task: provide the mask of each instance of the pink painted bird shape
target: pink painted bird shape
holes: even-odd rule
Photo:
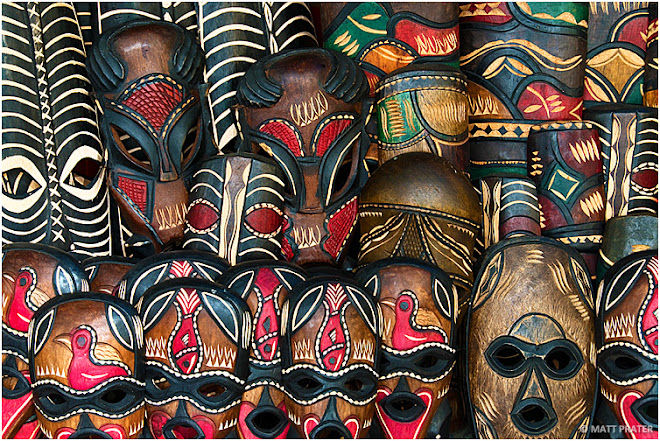
[[[418,325],[425,324],[433,324],[436,328],[440,325],[439,320],[430,313],[423,309],[418,308],[417,304],[409,294],[401,294],[397,300],[394,308],[396,319],[392,340],[394,349],[405,351],[416,347],[422,344],[432,342],[446,343],[446,338],[441,333],[434,329],[423,329]],[[416,318],[418,323],[414,323]]]
[[[68,334],[62,334],[56,337],[56,341],[63,344],[71,351],[73,356],[68,369],[69,386],[77,390],[87,390],[111,378],[121,376],[131,376],[125,367],[121,366],[121,357],[118,351],[109,344],[95,341],[90,330],[85,327],[78,327]]]

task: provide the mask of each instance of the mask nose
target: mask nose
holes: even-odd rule
[[[87,414],[82,414],[78,423],[76,430],[68,439],[111,439],[112,437],[108,434],[96,428],[91,421]]]
[[[517,428],[524,433],[532,435],[539,435],[548,431],[557,424],[557,416],[552,406],[547,387],[543,378],[536,368],[532,368],[526,375],[511,413],[512,421]]]
[[[350,432],[343,423],[337,411],[336,404],[336,399],[334,396],[329,399],[328,406],[319,424],[310,434],[310,439],[352,439],[353,437]]]
[[[245,423],[255,436],[264,439],[273,439],[280,435],[287,427],[289,422],[286,414],[280,409],[274,406],[269,392],[266,388],[262,393],[257,407],[245,418]]]
[[[378,404],[387,416],[393,420],[399,422],[411,422],[416,420],[424,413],[426,406],[422,399],[415,394],[411,393],[405,378],[401,377],[393,393],[382,399]]]
[[[198,424],[193,420],[190,417],[185,408],[185,405],[183,401],[179,401],[175,417],[169,420],[162,428],[165,438],[174,439],[201,439],[205,438],[205,434]]]

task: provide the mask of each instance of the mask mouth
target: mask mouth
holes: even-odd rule
[[[250,412],[244,421],[253,434],[260,438],[269,439],[275,438],[284,431],[288,424],[288,419],[285,413],[279,408],[272,406],[260,406]]]
[[[169,421],[163,427],[162,432],[165,438],[172,439],[202,439],[206,437],[203,431],[195,421],[189,418],[181,417],[175,417]]]
[[[342,423],[334,421],[329,421],[319,424],[310,434],[310,439],[352,439],[353,437],[349,430]]]
[[[68,439],[112,439],[112,437],[107,433],[95,428],[87,428],[80,430],[78,430],[71,435]]]
[[[540,435],[552,429],[557,424],[557,415],[551,406],[544,400],[533,398],[520,401],[515,405],[511,415],[512,422],[521,432],[532,435]]]
[[[658,431],[658,395],[648,395],[635,401],[631,407],[632,414],[642,424],[650,427],[654,431]]]
[[[416,420],[421,417],[426,409],[426,405],[421,398],[414,394],[409,392],[394,392],[381,400],[378,404],[382,409],[386,415],[394,421],[408,423]]]

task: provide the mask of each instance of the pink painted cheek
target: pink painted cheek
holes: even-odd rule
[[[55,435],[55,439],[68,439],[75,431],[74,429],[66,427],[61,428],[56,431]]]
[[[658,439],[658,431],[648,431],[646,426],[640,423],[634,415],[632,411],[632,405],[638,400],[644,397],[640,392],[632,390],[621,394],[618,405],[620,414],[623,420],[623,422],[629,432],[627,434],[630,438],[637,439]]]
[[[199,415],[192,418],[199,426],[203,430],[205,439],[214,439],[216,432],[216,426],[214,422],[209,418],[202,415]]]
[[[123,427],[115,424],[107,424],[100,427],[99,429],[109,435],[113,439],[126,439],[127,437],[126,433]]]
[[[149,417],[149,425],[151,433],[156,439],[164,439],[163,428],[171,418],[169,415],[161,411],[154,411]]]

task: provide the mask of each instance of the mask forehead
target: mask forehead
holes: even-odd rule
[[[476,281],[472,296],[468,328],[468,371],[471,406],[480,436],[557,436],[572,437],[580,434],[591,418],[596,381],[595,376],[594,311],[590,284],[583,262],[575,252],[549,239],[533,238],[503,240],[489,250]],[[526,412],[536,408],[543,418],[532,422]]]
[[[284,177],[280,169],[276,164],[249,154],[236,154],[212,158],[204,162],[195,174],[189,200],[190,200],[183,246],[187,249],[212,252],[234,264],[240,261],[267,258],[277,259],[281,254],[281,240],[284,199],[283,195]]]

